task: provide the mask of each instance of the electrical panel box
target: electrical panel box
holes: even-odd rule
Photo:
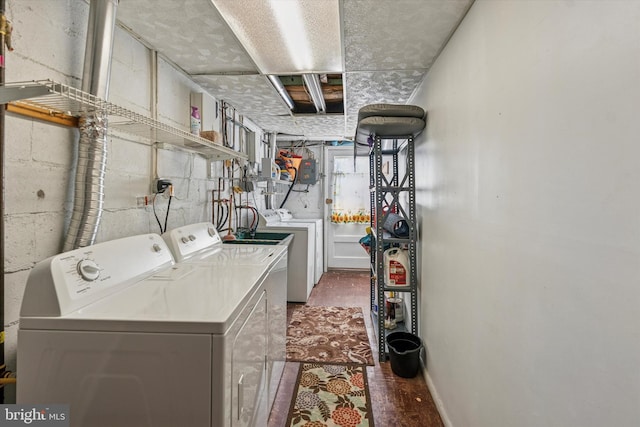
[[[264,178],[278,179],[279,177],[277,173],[276,174],[275,163],[270,159],[265,157],[261,159],[261,169],[260,176]]]
[[[315,159],[302,159],[299,169],[299,176],[298,183],[303,184],[316,184],[318,179],[317,172],[317,167]]]

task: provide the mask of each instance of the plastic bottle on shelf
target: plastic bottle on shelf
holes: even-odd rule
[[[190,132],[195,135],[199,136],[200,135],[201,125],[201,119],[199,111],[199,108],[196,106],[191,106],[190,127]]]
[[[385,282],[386,286],[410,286],[409,273],[409,260],[407,251],[395,247],[386,250],[383,254],[384,266]]]

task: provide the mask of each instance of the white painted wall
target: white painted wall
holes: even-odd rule
[[[19,311],[25,284],[31,268],[38,262],[61,251],[66,225],[70,217],[71,199],[68,190],[69,182],[74,179],[72,172],[74,147],[78,138],[77,130],[44,123],[9,114],[6,121],[5,219],[5,352],[8,369],[15,372]],[[7,2],[7,15],[14,25],[13,42],[15,50],[6,54],[6,77],[8,82],[45,79],[50,78],[75,87],[80,87],[89,5],[82,1],[58,1],[22,0]],[[135,137],[110,134],[105,193],[105,209],[96,242],[143,233],[158,233],[159,229],[150,208],[137,208],[136,197],[150,193],[153,170],[152,149],[148,141]],[[210,191],[218,181],[207,179],[207,161],[199,155],[162,149],[158,153],[158,175],[171,179],[176,187],[168,222],[168,228],[211,219]],[[116,28],[109,100],[141,114],[150,115],[151,73],[151,52],[123,30]],[[189,101],[191,91],[204,91],[170,64],[160,58],[158,65],[158,120],[189,130]],[[159,198],[157,211],[163,223],[167,204],[167,199]],[[15,402],[15,388],[7,385],[5,403]],[[214,168],[215,177],[221,175],[221,165],[219,161]]]
[[[426,344],[428,379],[448,426],[640,426],[640,201],[638,190],[640,179],[640,24],[640,1],[476,1],[412,100],[429,111],[427,130],[418,143],[418,173],[418,200],[421,223],[421,334]]]

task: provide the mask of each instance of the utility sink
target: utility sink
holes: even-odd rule
[[[238,239],[234,240],[227,240],[223,241],[223,243],[228,244],[240,244],[261,245],[277,245],[281,244],[281,241],[271,240],[249,239]]]
[[[242,244],[265,245],[280,245],[278,244],[288,245],[294,236],[288,233],[268,232],[263,232],[259,231],[254,233],[246,232],[235,233],[236,240],[223,240],[223,243],[232,244]]]

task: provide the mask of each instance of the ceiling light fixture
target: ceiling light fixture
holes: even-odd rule
[[[292,61],[296,70],[313,70],[313,62],[312,53],[307,36],[310,30],[306,28],[301,8],[300,3],[296,1],[271,1],[271,7],[276,20],[277,26],[281,33],[288,51],[288,54]]]
[[[320,80],[318,74],[303,74],[303,80],[306,87],[308,91],[312,101],[318,113],[322,114],[326,112],[326,105],[322,91]]]
[[[284,75],[298,73],[325,72],[343,73],[339,0],[210,0],[251,57],[262,74]]]
[[[272,75],[267,76],[277,91],[280,96],[288,106],[290,110],[294,109],[295,105],[293,101],[279,78],[279,77]]]

